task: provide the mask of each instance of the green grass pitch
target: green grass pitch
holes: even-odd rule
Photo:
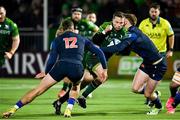
[[[87,100],[87,108],[85,109],[80,108],[77,104],[74,107],[71,118],[64,118],[62,114],[61,116],[54,115],[54,110],[52,106],[52,102],[57,98],[57,93],[62,86],[62,83],[59,83],[50,89],[45,93],[39,97],[34,100],[33,102],[28,105],[17,111],[15,115],[9,118],[15,120],[62,120],[66,119],[79,120],[180,120],[180,107],[178,106],[175,115],[167,115],[164,108],[159,115],[153,116],[147,116],[146,113],[149,109],[144,105],[145,98],[141,95],[138,95],[131,92],[131,84],[132,80],[121,79],[117,80],[113,79],[109,79],[108,81],[96,90],[93,94],[93,98]],[[29,90],[36,86],[40,81],[35,79],[4,79],[0,78],[0,114],[7,110],[15,104],[17,100],[18,100]],[[158,88],[162,94],[161,99],[164,107],[165,107],[165,103],[169,95],[169,81],[162,81]],[[65,103],[62,108],[63,113],[65,108],[67,103]]]

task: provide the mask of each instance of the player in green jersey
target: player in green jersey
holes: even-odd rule
[[[10,59],[11,59],[14,54],[16,51],[19,45],[20,41],[20,39],[17,25],[11,20],[10,19],[6,17],[6,9],[2,6],[0,6],[0,67],[4,64],[5,60],[5,58]]]
[[[118,11],[113,14],[113,18],[112,21],[108,22],[104,22],[99,28],[99,30],[93,37],[93,43],[101,47],[106,47],[110,46],[115,45],[121,42],[122,37],[126,34],[126,29],[123,27],[124,23],[124,17],[122,12],[121,12]],[[86,67],[90,72],[92,74],[95,76],[101,73],[102,70],[102,66],[99,64],[99,60],[93,54],[89,53],[88,54],[85,59]],[[78,98],[79,105],[84,108],[86,108],[86,97],[98,87],[105,81],[101,81],[98,79],[94,79],[88,86],[82,94],[82,96]],[[108,60],[113,54],[107,54],[105,53],[106,58],[107,62]]]

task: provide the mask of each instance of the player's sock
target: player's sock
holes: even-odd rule
[[[180,93],[178,92],[175,97],[174,99],[174,103],[173,101],[172,105],[175,109],[176,107],[180,102]]]
[[[71,110],[72,110],[73,107],[75,103],[76,102],[74,98],[70,98],[69,97],[68,102],[67,108]]]
[[[161,109],[162,107],[161,101],[160,100],[158,96],[156,99],[151,102],[155,104],[155,108]]]
[[[82,94],[86,99],[88,95],[92,92],[103,83],[101,82],[100,81],[96,79],[97,80],[94,80],[90,83],[86,89]]]
[[[66,94],[60,98],[59,99],[59,100],[62,104],[67,101],[69,97],[70,89],[66,92]]]
[[[15,106],[14,104],[14,108],[18,109],[24,106],[24,104],[19,100],[16,104]]]
[[[64,82],[63,85],[63,86],[62,90],[66,91],[69,86],[69,83]]]
[[[83,80],[80,86],[80,90],[84,89],[85,87],[91,83],[91,81],[85,81]]]
[[[176,95],[176,94],[178,87],[170,87],[171,97],[173,97],[173,99]]]

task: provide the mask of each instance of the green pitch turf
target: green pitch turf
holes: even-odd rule
[[[180,107],[178,106],[176,113],[173,115],[167,115],[164,108],[159,115],[155,116],[147,116],[146,113],[148,109],[144,104],[145,99],[142,95],[138,95],[131,92],[131,80],[119,79],[120,80],[109,79],[106,83],[96,90],[93,94],[93,98],[87,100],[87,108],[83,109],[76,105],[74,107],[71,118],[64,118],[62,114],[61,116],[54,115],[54,110],[52,106],[52,102],[57,98],[57,93],[62,85],[61,83],[56,85],[50,89],[45,93],[39,97],[34,100],[33,102],[19,110],[18,110],[16,114],[9,119],[18,120],[62,120],[66,119],[79,120],[180,120]],[[1,114],[15,104],[17,100],[29,90],[36,86],[40,81],[35,79],[4,79],[0,78],[0,114]],[[168,86],[170,81],[162,81],[158,89],[162,94],[161,99],[163,103],[163,106],[165,106],[165,103],[169,95],[169,88]],[[66,102],[62,108],[62,112],[63,112],[67,104]]]

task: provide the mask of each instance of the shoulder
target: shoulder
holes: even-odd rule
[[[160,18],[160,23],[164,25],[165,23],[165,25],[169,25],[170,24],[169,21],[161,17]]]
[[[11,19],[6,17],[6,24],[10,25],[12,27],[17,28],[17,24],[11,20]]]

